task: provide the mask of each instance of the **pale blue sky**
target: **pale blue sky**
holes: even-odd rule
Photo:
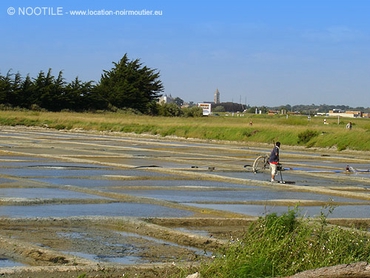
[[[69,0],[33,1],[1,0],[0,5],[0,25],[2,37],[0,47],[0,74],[5,75],[10,68],[24,77],[28,74],[35,78],[40,70],[47,72],[50,67],[56,76],[61,69],[68,83],[77,76],[83,81],[99,81],[102,70],[108,70],[127,53],[130,59],[140,59],[143,64],[160,71],[166,94],[192,102],[211,101],[217,88],[220,92],[222,102],[232,101],[255,106],[270,106],[306,104],[326,104],[370,107],[370,1],[364,0],[280,0],[157,0],[147,1],[137,0],[75,1]],[[154,16],[124,15],[100,16],[73,16],[69,13],[78,10],[102,11],[138,10],[159,11],[163,14]],[[22,11],[30,14],[22,16]]]

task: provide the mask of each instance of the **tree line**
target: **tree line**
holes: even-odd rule
[[[46,72],[40,71],[36,77],[32,79],[28,74],[24,79],[19,72],[15,73],[8,71],[6,75],[0,75],[0,102],[3,107],[12,108],[22,108],[34,110],[44,110],[56,112],[68,110],[78,112],[103,110],[113,111],[129,109],[138,113],[154,115],[165,114],[171,116],[178,116],[187,112],[186,116],[193,116],[200,111],[180,111],[170,105],[162,107],[157,102],[162,95],[164,88],[160,79],[160,73],[155,69],[148,68],[141,63],[139,59],[130,60],[126,53],[118,63],[113,62],[113,67],[109,70],[104,70],[99,81],[97,83],[93,81],[83,82],[77,76],[72,82],[67,82],[63,76],[63,72],[59,71],[58,75],[54,76],[51,69]]]

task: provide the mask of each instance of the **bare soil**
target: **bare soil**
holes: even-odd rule
[[[251,220],[245,219],[162,219],[110,218],[95,217],[91,218],[55,219],[1,219],[0,241],[2,248],[0,252],[0,257],[9,258],[27,265],[23,267],[0,269],[1,277],[77,277],[82,274],[88,277],[148,277],[169,277],[196,266],[197,262],[209,258],[213,251],[232,240],[242,236]],[[122,263],[116,264],[103,261],[108,258],[129,258],[132,256],[140,259],[142,263],[133,265]],[[83,258],[82,254],[93,254],[97,257],[101,256],[101,262],[96,262]],[[197,235],[200,228],[205,235]]]
[[[214,251],[243,236],[253,219],[221,219],[217,218],[181,219],[132,219],[96,217],[92,218],[54,219],[1,219],[1,227],[0,242],[1,246],[0,257],[13,259],[26,265],[21,267],[1,268],[0,273],[1,277],[36,277],[40,278],[55,277],[180,277],[181,273],[187,273],[196,272],[196,268],[199,262],[208,260]],[[103,262],[106,257],[126,258],[131,256],[140,257],[142,262],[133,264]],[[334,224],[369,226],[370,221],[358,220],[334,220]],[[101,262],[92,261],[80,256],[82,254],[95,254],[101,257]],[[305,273],[317,278],[320,272],[312,271]],[[337,277],[331,269],[332,276],[321,277]],[[208,236],[198,234],[200,230]],[[342,273],[340,277],[355,277],[346,276]],[[363,272],[362,277],[369,277]],[[306,277],[301,275],[293,277]]]

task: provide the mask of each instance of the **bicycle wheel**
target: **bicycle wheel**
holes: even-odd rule
[[[264,170],[268,168],[268,157],[264,155],[261,155],[256,158],[253,164],[252,169],[254,173],[263,172]]]

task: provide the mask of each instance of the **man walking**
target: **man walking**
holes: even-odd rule
[[[279,161],[279,154],[280,146],[280,142],[276,142],[276,143],[272,151],[271,152],[269,159],[269,161],[271,172],[271,182],[275,182],[275,177],[277,173]]]

